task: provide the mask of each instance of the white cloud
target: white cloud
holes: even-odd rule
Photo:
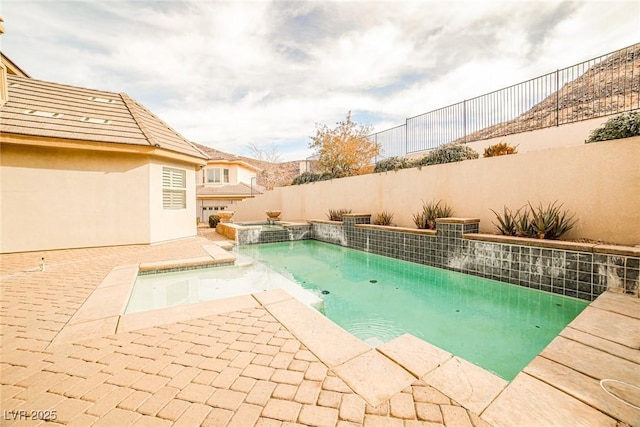
[[[640,5],[636,1],[582,2],[526,1],[297,2],[168,0],[164,1],[43,1],[3,0],[6,33],[2,38],[4,52],[36,78],[119,92],[123,91],[139,100],[169,124],[190,139],[230,152],[243,153],[247,144],[285,146],[284,159],[302,158],[312,154],[305,148],[317,122],[332,125],[350,110],[372,119],[377,131],[403,123],[405,118],[507,86],[634,43],[638,41]]]

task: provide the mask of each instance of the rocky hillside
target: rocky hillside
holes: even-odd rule
[[[576,70],[572,72],[581,76],[574,79],[571,70],[566,72],[560,71],[560,89],[549,96],[524,113],[514,119],[497,124],[469,134],[466,138],[461,138],[456,141],[465,142],[493,138],[521,132],[583,120],[640,108],[640,43],[622,50],[589,67],[586,71]],[[563,80],[572,80],[563,85]]]
[[[292,180],[300,174],[300,161],[292,161],[275,163],[258,160],[249,157],[239,156],[239,158],[261,169],[263,171],[258,174],[258,184],[268,189],[290,184]]]

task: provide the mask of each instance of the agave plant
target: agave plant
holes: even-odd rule
[[[330,209],[327,215],[328,219],[332,221],[343,221],[343,217],[346,213],[347,214],[351,213],[351,210],[343,209],[339,209],[333,210],[335,209]]]
[[[439,210],[439,202],[431,201],[426,203],[423,202],[423,215],[427,229],[435,229],[435,220],[438,216]]]
[[[413,215],[413,219],[414,223],[418,229],[425,229],[427,228],[427,224],[426,219],[423,212],[419,212]]]
[[[566,210],[561,211],[563,204],[557,205],[557,200],[544,208],[541,203],[535,210],[529,202],[531,210],[531,227],[536,236],[540,239],[557,239],[565,233],[572,229],[576,222],[573,213],[571,216]]]
[[[535,232],[532,226],[530,216],[528,209],[528,206],[525,205],[517,211],[514,219],[516,231],[515,235],[521,237],[535,237]]]
[[[492,209],[491,210],[496,216],[498,223],[493,223],[502,235],[516,235],[517,231],[516,223],[518,218],[517,217],[520,211],[520,209],[514,213],[508,208],[504,206],[502,216],[498,213]]]
[[[392,213],[388,211],[382,211],[382,212],[376,215],[373,222],[374,225],[383,225],[387,226],[391,225],[393,217],[393,213]]]
[[[436,218],[445,218],[452,217],[454,213],[453,209],[445,203],[446,204],[440,205],[441,201],[440,202],[439,200],[436,214]]]
[[[413,215],[413,220],[418,229],[435,229],[435,220],[438,218],[453,217],[453,209],[440,200],[438,201],[423,202],[423,207],[422,212],[419,212]]]

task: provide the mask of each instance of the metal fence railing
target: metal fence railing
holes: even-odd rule
[[[374,134],[369,137],[375,143],[379,144],[380,150],[376,160],[382,159],[390,157],[403,156],[406,154],[406,134],[405,125],[400,125]]]
[[[452,141],[468,142],[503,136],[565,124],[633,110],[640,108],[640,43],[601,56],[515,85],[406,119],[405,124],[370,135],[370,139],[380,144],[380,158],[399,156],[430,149]]]

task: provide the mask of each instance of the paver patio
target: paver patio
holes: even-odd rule
[[[212,242],[201,236],[157,245],[112,247],[0,255],[1,297],[0,409],[1,425],[38,425],[46,422],[41,418],[56,416],[47,425],[162,426],[166,425],[245,426],[432,426],[436,425],[485,427],[491,424],[426,382],[428,369],[422,371],[420,356],[431,352],[445,368],[459,373],[463,362],[428,348],[408,355],[390,345],[330,363],[318,359],[317,343],[308,342],[309,347],[296,336],[295,325],[289,328],[280,319],[289,316],[281,300],[265,301],[244,309],[83,340],[83,336],[52,346],[53,341],[113,268],[122,265],[205,257],[207,253],[202,246]],[[362,385],[364,373],[359,373],[358,357],[374,371],[388,372],[390,360],[398,360],[407,370],[398,390],[375,407],[364,399],[380,384]],[[593,422],[616,420],[576,400],[579,404],[602,416]],[[480,413],[490,402],[470,400]],[[45,256],[46,272],[37,270],[39,259]],[[447,384],[442,372],[436,375],[438,383]],[[397,345],[406,345],[410,339],[402,338]],[[496,410],[493,415],[498,419],[501,412]]]

